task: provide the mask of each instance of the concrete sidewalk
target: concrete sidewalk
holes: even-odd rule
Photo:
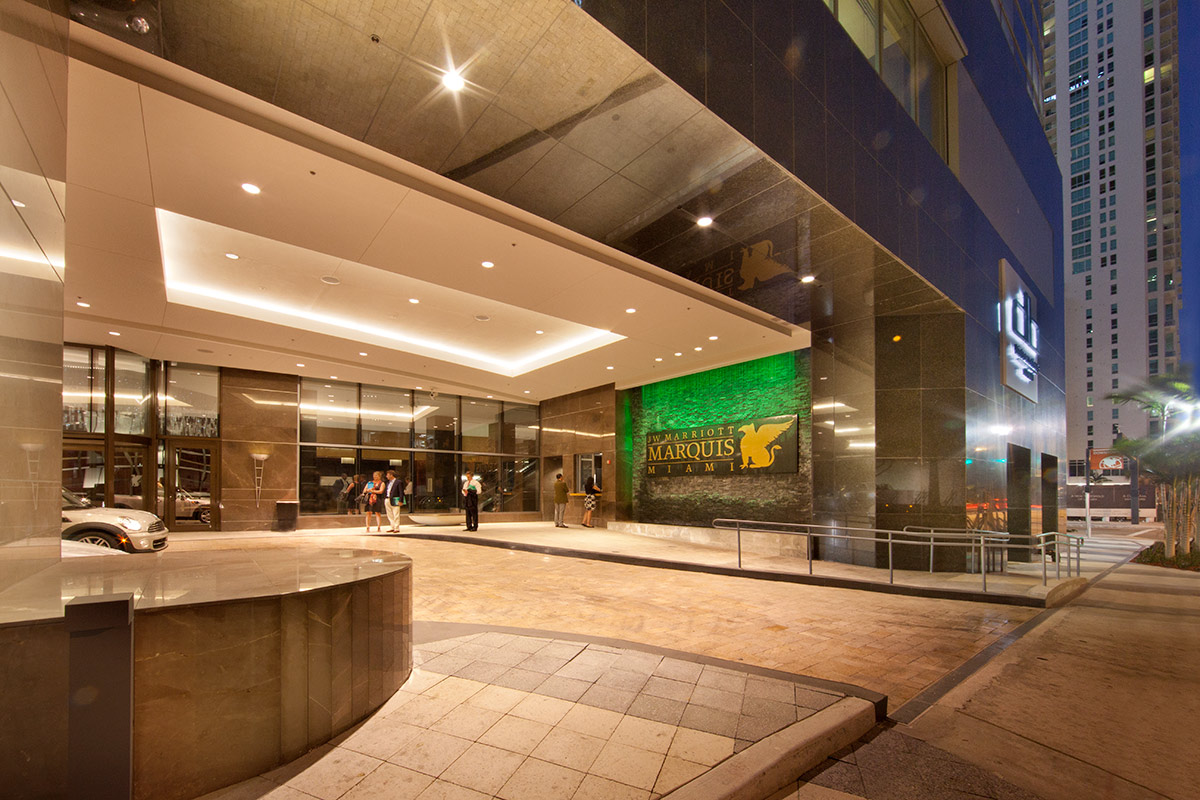
[[[1189,800],[1200,797],[1200,770],[1195,763],[1200,744],[1200,574],[1132,564],[1116,569],[949,693],[904,730],[1051,800],[1167,798]]]

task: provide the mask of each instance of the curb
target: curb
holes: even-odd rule
[[[876,725],[875,705],[866,700],[847,696],[826,708],[754,744],[720,763],[710,770],[664,796],[661,800],[763,800],[822,762],[832,754],[860,739]]]

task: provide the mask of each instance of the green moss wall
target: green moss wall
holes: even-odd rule
[[[769,357],[640,387],[624,393],[623,430],[632,508],[629,517],[639,522],[706,526],[720,517],[778,521],[803,521],[811,519],[811,393],[809,352],[805,350]],[[646,434],[657,431],[790,414],[798,414],[798,472],[793,475],[711,475],[646,477]]]

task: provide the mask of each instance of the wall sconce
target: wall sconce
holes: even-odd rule
[[[264,464],[270,454],[262,453],[250,453],[254,464],[254,484],[256,503],[256,509],[260,504],[264,468]]]

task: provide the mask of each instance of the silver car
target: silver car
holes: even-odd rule
[[[164,523],[154,514],[140,510],[97,507],[64,487],[62,491],[62,538],[131,552],[150,552],[167,548],[168,531]]]

